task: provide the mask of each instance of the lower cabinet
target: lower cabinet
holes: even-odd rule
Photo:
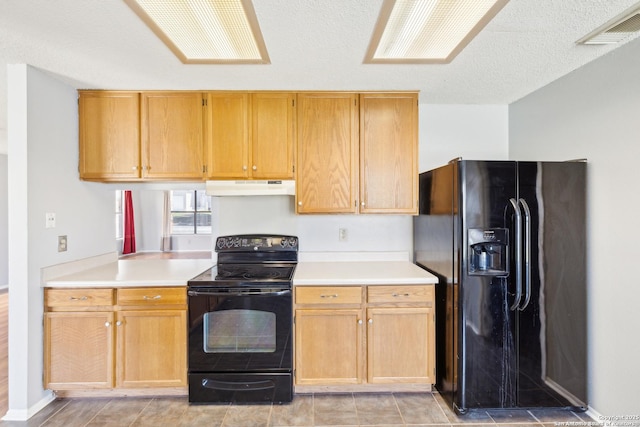
[[[363,357],[362,352],[362,321],[360,309],[301,309],[296,311],[296,355],[296,383],[301,385],[336,384],[360,384],[362,380]]]
[[[62,390],[128,388],[182,387],[187,385],[186,340],[186,291],[184,287],[101,289],[45,289],[44,341],[44,388]]]
[[[399,386],[430,385],[435,382],[435,355],[434,300],[433,285],[395,285],[385,286],[296,286],[295,311],[295,386],[329,386],[356,385],[352,390],[380,385]]]

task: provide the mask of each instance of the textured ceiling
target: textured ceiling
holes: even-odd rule
[[[615,48],[611,46],[576,46],[575,41],[635,4],[639,0],[511,0],[485,28],[450,64],[410,65],[364,65],[363,60],[383,0],[252,0],[271,60],[269,65],[183,65],[122,0],[0,0],[0,152],[6,151],[6,64],[26,63],[53,74],[76,88],[127,89],[292,90],[420,90],[421,102],[436,104],[509,104]]]

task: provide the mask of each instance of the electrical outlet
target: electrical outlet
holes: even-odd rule
[[[67,236],[65,235],[61,235],[63,236],[58,236],[58,252],[62,252],[67,251]]]
[[[348,233],[346,228],[339,228],[339,240],[340,242],[344,242],[348,241]]]
[[[45,227],[48,228],[55,228],[56,224],[56,214],[54,213],[46,213],[45,216],[46,221],[45,223]]]

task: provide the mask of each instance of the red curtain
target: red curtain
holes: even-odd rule
[[[122,253],[125,254],[135,253],[136,251],[135,235],[134,222],[134,212],[133,207],[132,196],[131,191],[127,190],[124,193],[124,234],[123,249]]]

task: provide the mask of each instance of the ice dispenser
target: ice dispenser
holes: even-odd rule
[[[494,228],[486,229],[474,228],[468,230],[469,252],[468,269],[470,275],[507,276],[509,272],[508,251],[508,229],[504,228]]]

